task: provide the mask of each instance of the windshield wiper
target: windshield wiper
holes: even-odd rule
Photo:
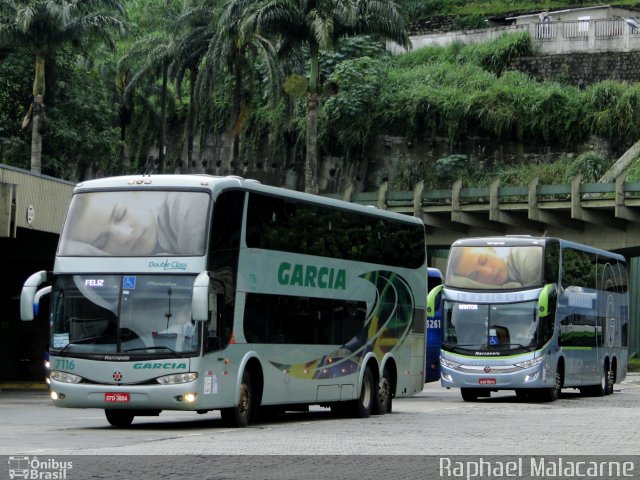
[[[124,350],[124,352],[145,351],[150,350],[154,350],[158,349],[162,350],[166,350],[168,351],[177,357],[182,358],[184,357],[184,355],[178,352],[177,352],[171,348],[166,346],[149,346],[147,347],[142,347]]]
[[[105,338],[112,337],[112,335],[98,335],[100,336],[96,336],[83,339],[67,343],[62,349],[57,352],[59,353],[63,353],[69,346],[73,345],[89,343],[96,343],[96,340]]]

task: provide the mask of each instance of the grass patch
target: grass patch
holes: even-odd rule
[[[628,371],[631,372],[640,372],[640,357],[635,356],[637,357],[629,358],[628,361]]]

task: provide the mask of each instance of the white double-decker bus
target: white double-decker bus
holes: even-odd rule
[[[441,386],[460,388],[463,399],[470,402],[498,390],[514,390],[518,397],[554,401],[562,388],[576,388],[585,395],[603,395],[613,393],[613,383],[622,381],[626,376],[629,332],[627,278],[624,256],[564,240],[550,237],[508,236],[464,239],[454,242],[450,252],[444,286],[430,292],[426,308],[431,314],[442,308]]]
[[[187,410],[202,413],[218,409],[227,425],[244,426],[262,413],[304,409],[313,404],[327,406],[343,415],[362,417],[391,411],[392,398],[420,393],[424,385],[426,260],[424,226],[418,219],[349,203],[268,186],[240,178],[191,175],[162,175],[105,178],[76,185],[59,243],[53,271],[36,273],[26,280],[21,297],[21,319],[32,320],[42,294],[51,294],[50,393],[56,407],[103,408],[110,425],[128,426],[135,416],[157,415],[163,410]]]

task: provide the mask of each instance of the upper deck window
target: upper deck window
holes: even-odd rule
[[[450,287],[469,289],[507,289],[542,286],[543,264],[543,248],[539,246],[517,246],[503,247],[481,246],[461,246],[452,248],[449,257],[445,284]]]
[[[185,256],[204,254],[206,229],[210,196],[204,192],[128,191],[106,191],[75,194],[72,199],[58,249],[58,255],[65,256],[164,256],[168,255]]]

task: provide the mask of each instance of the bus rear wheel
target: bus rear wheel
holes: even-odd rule
[[[607,390],[608,378],[609,375],[606,366],[601,370],[600,381],[598,384],[585,386],[579,388],[581,395],[586,396],[592,396],[596,397],[605,395]]]
[[[391,413],[392,407],[392,397],[393,397],[391,376],[387,367],[385,367],[378,386],[378,394],[374,402],[372,413],[375,415],[379,415],[387,413]]]
[[[373,403],[378,394],[373,375],[371,372],[370,368],[366,367],[364,374],[362,387],[359,399],[355,401],[355,403],[352,407],[354,417],[359,418],[365,418],[369,417],[373,409]]]
[[[605,395],[609,395],[613,393],[614,391],[614,386],[616,375],[616,371],[612,368],[610,368],[607,372],[607,379],[606,384]]]
[[[131,425],[134,418],[134,414],[125,410],[117,410],[105,409],[105,413],[108,423],[113,426],[120,427],[125,427]]]
[[[249,372],[245,370],[243,373],[238,404],[233,407],[221,409],[221,417],[223,422],[226,426],[243,428],[247,426],[252,413],[253,405],[253,396],[251,384],[251,378]]]

